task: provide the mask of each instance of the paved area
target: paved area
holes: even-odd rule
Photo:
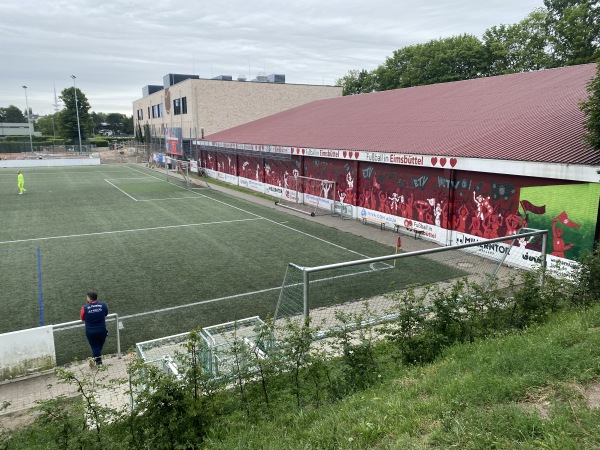
[[[3,402],[9,402],[8,407],[0,411],[0,426],[9,427],[19,421],[18,417],[37,405],[39,401],[52,399],[61,396],[71,397],[79,395],[76,385],[62,383],[53,371],[39,374],[0,383],[0,407]],[[125,354],[121,359],[115,355],[104,358],[105,364],[102,370],[90,369],[86,360],[63,368],[73,372],[77,378],[84,381],[87,387],[93,391],[99,403],[115,409],[129,408],[131,400],[127,392],[127,364],[129,359]],[[219,190],[256,203],[306,218],[340,230],[370,239],[394,247],[398,235],[391,231],[382,231],[377,227],[363,224],[356,220],[346,220],[328,215],[317,216],[312,218],[305,214],[276,206],[273,200],[269,200],[216,185],[211,184],[212,189]],[[410,235],[402,235],[403,251],[414,251],[438,246],[421,239],[416,239]],[[118,388],[110,383],[115,380],[122,380]]]
[[[69,398],[80,395],[76,384],[63,382],[54,370],[45,372],[0,383],[0,403],[9,402],[8,407],[0,412],[0,428],[4,427],[9,428],[28,422],[32,415],[28,413],[42,401],[65,397]],[[130,404],[130,398],[127,393],[128,385],[127,365],[129,358],[125,355],[120,358],[115,355],[103,356],[104,364],[101,369],[90,368],[87,361],[83,361],[65,366],[60,368],[72,372],[75,378],[81,381],[86,391],[94,394],[98,402],[102,405],[121,410],[126,409]]]

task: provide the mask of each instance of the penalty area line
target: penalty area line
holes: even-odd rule
[[[195,194],[199,196],[227,206],[251,215],[265,220],[278,226],[280,226],[321,242],[327,245],[329,245],[359,256],[367,259],[369,256],[332,242],[325,239],[300,230],[285,224],[289,221],[279,222],[230,204],[226,202],[200,193]],[[131,170],[154,178],[161,179],[153,174],[148,174],[137,169],[127,167]],[[183,187],[178,185],[182,189],[186,189]]]
[[[234,220],[199,223],[176,225],[133,229],[109,231],[90,233],[67,235],[45,237],[13,240],[9,241],[0,241],[0,245],[25,242],[42,241],[48,240],[73,238],[106,235],[128,233],[144,231],[150,231],[181,228],[224,224],[260,220],[265,220],[261,218],[250,218],[248,219],[242,219]]]
[[[133,200],[137,202],[138,200],[121,189],[112,183],[107,179],[103,180],[105,181],[112,186],[127,196]]]
[[[137,313],[123,316],[119,316],[119,320],[135,318],[153,314],[158,314],[175,310],[197,306],[228,300],[255,295],[281,290],[282,286],[279,286],[260,290],[248,292],[222,297],[205,300],[176,306]],[[336,279],[351,277],[384,270],[388,270],[393,268],[390,264],[389,266],[378,269],[371,267],[371,270],[364,270],[357,272],[348,274],[338,275],[313,281],[317,283],[324,282]],[[295,283],[290,286],[301,286],[303,283]]]
[[[167,312],[179,309],[202,305],[232,299],[253,295],[259,294],[282,289],[279,285],[278,287],[269,288],[261,290],[217,298],[202,301],[181,305],[160,309],[149,311],[123,316],[119,316],[119,320],[123,320],[147,315],[160,313]]]
[[[200,199],[198,196],[187,196],[185,197],[180,197],[162,198],[150,199],[138,200],[136,201],[143,202],[150,202],[167,200],[171,201],[172,200],[193,199],[197,200]]]

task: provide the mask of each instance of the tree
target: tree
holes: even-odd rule
[[[600,0],[544,0],[545,8],[535,9],[517,24],[495,26],[485,31],[481,41],[475,36],[466,34],[431,41],[398,49],[372,72],[352,70],[336,83],[342,86],[345,95],[469,79],[486,76],[529,71],[561,66],[593,62],[600,58]]]
[[[497,75],[543,69],[552,67],[556,64],[553,57],[547,50],[550,43],[547,21],[547,11],[542,8],[537,8],[518,24],[494,26],[484,32],[483,43],[488,55],[489,66],[487,75]]]
[[[96,134],[98,130],[102,128],[103,124],[106,123],[106,114],[104,113],[100,113],[92,112],[91,115],[92,120],[93,124],[93,133]]]
[[[0,108],[0,122],[9,123],[27,123],[27,118],[19,108],[13,105],[11,105],[5,108]]]
[[[372,92],[377,90],[374,81],[375,81],[373,73],[368,72],[364,69],[360,70],[350,70],[347,75],[336,81],[336,86],[343,86],[343,95],[349,95]]]
[[[588,100],[580,103],[580,108],[587,118],[585,123],[585,127],[587,131],[585,138],[593,148],[600,150],[600,63],[598,63],[596,77],[591,80],[587,87],[587,89],[589,96]]]
[[[42,135],[46,136],[50,136],[54,137],[57,132],[58,122],[60,113],[56,113],[51,115],[47,115],[39,118],[36,122],[36,127],[38,131],[42,133]]]
[[[383,90],[469,79],[483,76],[487,71],[487,63],[486,52],[481,41],[476,36],[464,34],[457,36],[429,41],[425,44],[419,44],[405,47],[394,52],[392,58],[387,58],[384,66],[377,69],[377,82]]]
[[[126,118],[125,114],[115,113],[109,113],[106,117],[106,123],[108,124],[110,131],[111,129],[116,136],[121,132],[123,122]]]
[[[560,65],[572,65],[592,62],[600,58],[600,10],[599,1],[577,0],[543,0],[548,12],[547,20],[553,52]]]
[[[77,108],[79,116],[79,121],[82,140],[86,135],[91,134],[93,127],[93,122],[89,113],[90,107],[88,100],[79,88],[65,88],[61,93],[59,97],[63,102],[66,107],[59,113],[58,130],[61,137],[74,141],[78,140],[79,135],[77,119],[76,102],[74,89],[76,91],[77,99]]]
[[[134,126],[133,115],[132,115],[128,117],[124,115],[124,120],[122,124],[122,132],[127,135],[129,136],[133,136],[134,134]]]

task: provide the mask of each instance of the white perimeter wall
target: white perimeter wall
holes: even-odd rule
[[[38,167],[47,167],[70,166],[81,166],[100,165],[100,158],[87,158],[83,159],[39,159],[7,160],[0,160],[0,168],[15,168]]]
[[[53,368],[56,364],[55,350],[52,326],[44,326],[35,328],[0,334],[0,380],[26,375],[30,372]]]

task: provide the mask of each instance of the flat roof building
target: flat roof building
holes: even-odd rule
[[[163,86],[155,85],[148,85],[143,88],[143,97],[133,102],[134,127],[137,131],[139,127],[149,126],[153,136],[159,136],[164,133],[164,128],[181,128],[183,139],[194,139],[218,132],[318,100],[342,97],[342,86],[291,84],[285,83],[285,75],[279,74],[257,77],[256,81],[247,81],[241,76],[234,80],[232,76],[223,75],[210,79],[202,79],[195,75],[169,74],[163,77]]]

